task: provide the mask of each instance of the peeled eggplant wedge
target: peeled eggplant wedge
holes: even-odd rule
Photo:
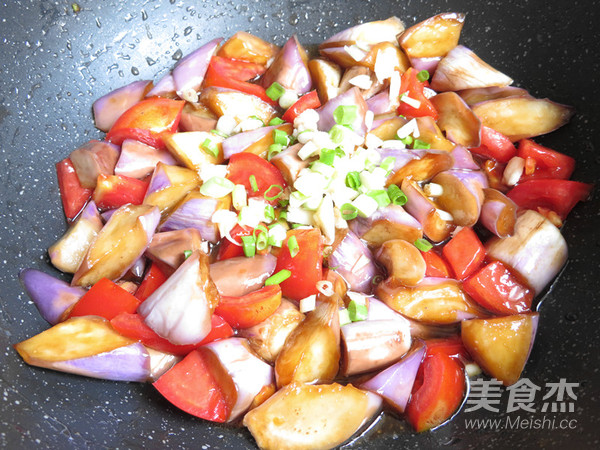
[[[443,13],[429,18],[407,29],[399,36],[398,40],[400,45],[407,55],[412,58],[429,58],[433,57],[444,56],[458,44],[461,31],[464,23],[465,17],[464,13],[454,13]]]

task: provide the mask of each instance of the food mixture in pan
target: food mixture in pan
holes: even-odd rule
[[[243,31],[226,40],[214,39],[179,61],[170,73],[155,83],[140,80],[108,93],[93,104],[94,121],[106,138],[84,143],[55,165],[68,230],[48,251],[54,267],[73,276],[70,283],[30,268],[19,273],[25,289],[51,328],[14,346],[27,364],[108,380],[152,383],[157,392],[182,411],[208,421],[243,423],[261,448],[332,448],[361,431],[384,409],[408,421],[417,433],[435,428],[454,416],[467,394],[467,377],[482,372],[508,386],[518,381],[531,351],[539,318],[535,301],[566,263],[568,249],[559,229],[573,207],[590,194],[591,185],[569,180],[576,163],[571,157],[531,140],[567,123],[573,108],[532,96],[458,42],[465,15],[445,12],[407,28],[398,17],[358,25],[326,39],[310,57],[294,35],[281,48]]]

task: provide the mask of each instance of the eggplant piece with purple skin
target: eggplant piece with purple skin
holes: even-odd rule
[[[146,98],[157,96],[162,97],[172,98],[176,97],[176,91],[175,82],[172,74],[170,73],[161,78],[154,86],[146,95]]]
[[[418,157],[413,159],[391,173],[386,181],[386,186],[393,184],[401,184],[406,178],[414,181],[428,181],[439,173],[450,169],[453,165],[454,161],[450,153],[446,151],[441,151],[429,150]],[[417,155],[422,153],[414,153]]]
[[[121,145],[121,150],[119,158],[114,169],[115,174],[134,178],[141,179],[152,173],[159,162],[169,165],[174,165],[178,163],[167,150],[161,149],[157,149],[141,142],[130,139],[125,139]]]
[[[181,59],[172,71],[172,76],[176,90],[180,95],[190,90],[196,91],[200,89],[211,59],[223,38],[218,38],[209,42]]]
[[[244,256],[231,258],[210,264],[210,271],[211,277],[221,295],[238,297],[245,295],[262,287],[266,279],[272,275],[275,270],[277,258],[270,253],[263,255],[256,255],[252,258],[248,258]]]
[[[467,149],[461,145],[457,145],[450,153],[454,161],[454,165],[451,169],[477,170],[479,170],[479,166],[474,160],[471,152]]]
[[[385,91],[377,93],[377,94],[367,99],[366,102],[368,110],[372,112],[376,116],[393,112],[395,112],[400,102],[390,99],[389,90],[385,90]]]
[[[499,191],[487,187],[484,191],[484,201],[481,210],[479,221],[482,225],[495,235],[501,238],[507,237],[513,234],[517,218],[517,205],[505,195]]]
[[[229,159],[232,155],[243,152],[255,143],[271,133],[279,126],[269,126],[267,127],[262,127],[257,129],[239,133],[227,138],[222,143],[223,153],[224,159]]]
[[[328,259],[328,266],[334,269],[337,273],[343,277],[353,291],[365,293],[370,293],[372,288],[372,280],[381,273],[376,264],[372,253],[364,242],[359,239],[352,231],[348,231],[344,237],[335,248]]]
[[[472,106],[472,110],[479,118],[482,124],[505,135],[513,142],[545,134],[555,130],[566,124],[574,114],[574,109],[569,106],[556,103],[546,99],[539,99],[528,96],[514,97],[499,98],[478,103]]]
[[[378,314],[369,314],[366,320],[349,323],[341,327],[342,347],[342,361],[340,375],[349,376],[372,371],[382,368],[398,360],[410,349],[412,342],[410,331],[410,322],[377,300],[369,299],[369,311],[374,303],[379,310]],[[381,309],[386,309],[386,318],[381,318]]]
[[[232,380],[236,391],[236,399],[227,421],[232,423],[250,408],[256,396],[265,388],[273,384],[273,371],[272,367],[253,354],[246,339],[235,337],[214,341],[204,346],[205,350],[211,351],[216,357]]]
[[[207,255],[196,250],[165,282],[138,307],[138,312],[144,319],[145,323],[159,335],[176,345],[196,344],[206,337],[211,329],[211,319],[214,309],[220,300],[219,293],[209,274],[209,264]]]
[[[288,185],[292,186],[302,170],[308,167],[311,161],[310,159],[302,160],[298,155],[299,150],[303,147],[303,144],[298,143],[291,146],[278,153],[271,158],[270,162],[278,168]]]
[[[465,18],[465,14],[449,12],[436,15],[414,25],[407,29],[398,37],[398,41],[401,47],[410,58],[431,58],[442,57],[448,54],[451,50],[457,46],[464,23]]]
[[[122,114],[131,107],[143,99],[148,86],[151,82],[147,80],[140,80],[129,84],[115,90],[99,98],[93,103],[92,108],[96,127],[102,131],[107,132]]]
[[[72,162],[80,182],[83,187],[92,189],[96,187],[97,179],[100,174],[105,175],[113,175],[119,156],[119,147],[111,143],[103,141],[92,140],[73,151],[69,156]]]
[[[386,207],[380,208],[373,214],[367,218],[358,217],[349,222],[350,229],[360,238],[364,240],[372,247],[377,247],[392,239],[403,239],[410,242],[422,238],[423,234],[421,225],[418,220],[405,211],[401,206],[392,204]]]
[[[150,374],[150,358],[144,346],[120,335],[112,328],[107,320],[96,316],[84,316],[71,318],[33,337],[15,345],[15,348],[27,364],[85,376],[118,381],[146,381]]]
[[[64,320],[71,308],[87,291],[80,287],[71,286],[66,282],[53,277],[36,269],[28,268],[20,271],[19,278],[26,292],[34,303],[43,318],[52,325],[54,325]]]
[[[200,104],[193,104],[187,103],[183,109],[180,121],[179,126],[183,131],[191,132],[192,131],[204,131],[209,132],[216,128],[217,118],[208,108]]]
[[[531,288],[538,294],[554,279],[566,262],[568,254],[567,244],[559,229],[543,216],[532,210],[526,210],[517,217],[513,236],[502,238],[494,237],[486,243],[487,256],[493,260],[498,260],[514,269],[523,277]]]
[[[488,183],[486,175],[480,171],[475,171],[455,169],[440,173],[433,178],[432,182],[441,186],[443,191],[441,195],[436,198],[436,203],[444,210],[451,214],[453,218],[453,223],[459,226],[473,226],[479,219],[484,198],[484,194],[483,189],[488,187]]]
[[[318,128],[321,131],[329,131],[336,123],[333,116],[335,110],[340,106],[357,106],[357,111],[356,116],[351,124],[349,124],[353,131],[361,136],[365,135],[367,131],[365,120],[365,115],[368,109],[367,105],[358,88],[354,87],[329,101],[318,110],[319,115]]]
[[[425,355],[425,346],[421,344],[414,348],[399,361],[366,381],[361,383],[359,387],[380,395],[390,405],[399,413],[404,412],[410,398],[412,389],[421,363]]]
[[[299,42],[296,35],[293,35],[276,55],[274,60],[261,79],[261,84],[266,89],[276,82],[285,88],[293,91],[300,95],[309,92],[312,86],[312,79],[307,64],[307,57],[306,52]]]
[[[211,221],[212,216],[216,211],[223,210],[228,210],[231,206],[231,200],[230,196],[217,199],[211,197],[207,197],[197,192],[190,192],[180,203],[177,207],[164,221],[160,227],[160,231],[170,231],[191,228],[197,229],[200,233],[202,239],[213,243],[217,243],[219,239],[219,233],[218,226]]]
[[[135,205],[127,204],[118,209],[104,226],[90,246],[88,251],[73,278],[72,285],[91,286],[102,278],[108,278],[112,280],[117,280],[123,276],[144,252],[150,243],[160,219],[158,208],[145,205]]]
[[[432,76],[435,72],[440,61],[441,61],[442,57],[439,56],[435,57],[409,57],[411,65],[417,72],[426,71]]]
[[[457,45],[439,62],[434,75],[431,80],[431,88],[437,91],[457,91],[467,89],[492,87],[496,86],[501,87],[512,84],[513,80],[509,77],[483,61],[473,52],[469,49],[461,45]]]
[[[91,244],[103,226],[102,219],[93,200],[90,200],[76,219],[76,221],[56,243],[49,247],[48,252],[52,264],[58,269],[66,273],[75,273],[83,260]]]
[[[252,116],[256,116],[265,123],[268,123],[277,113],[276,109],[270,104],[256,96],[231,89],[211,86],[202,90],[200,97],[200,101],[204,104],[218,117],[225,115],[234,117],[238,123]]]
[[[158,163],[150,181],[144,200],[144,204],[159,207],[162,219],[166,218],[179,202],[185,198],[187,194],[200,185],[200,179],[196,171],[182,167]]]
[[[156,233],[153,238],[145,254],[150,259],[155,263],[166,273],[171,273],[177,269],[186,259],[185,252],[198,250],[202,251],[202,238],[198,230],[193,228],[189,228],[172,231]]]
[[[522,97],[529,96],[528,90],[511,86],[500,86],[502,87],[492,86],[493,87],[465,89],[457,92],[466,103],[470,106],[486,101],[509,97]]]

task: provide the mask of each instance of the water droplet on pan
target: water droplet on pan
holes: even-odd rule
[[[132,67],[131,68],[131,73],[136,76],[140,73],[138,68],[134,66]]]
[[[176,61],[177,61],[182,58],[182,53],[181,49],[179,49],[172,55],[172,59]]]
[[[146,11],[144,10],[142,10],[141,13],[142,20],[144,21],[148,19],[148,15]]]
[[[189,26],[184,29],[184,36],[188,36],[192,31],[192,27],[190,26]]]
[[[146,61],[149,66],[151,66],[157,63],[156,62],[156,61],[149,57],[146,57]]]

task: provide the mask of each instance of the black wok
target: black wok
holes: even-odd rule
[[[595,79],[600,71],[597,30],[600,13],[592,0],[501,1],[457,0],[287,1],[192,1],[184,0],[78,1],[80,12],[75,12],[70,1],[21,1],[0,4],[0,160],[3,166],[0,182],[0,340],[2,348],[0,386],[0,446],[11,448],[176,448],[252,448],[255,444],[246,430],[216,425],[193,418],[172,407],[148,385],[104,382],[26,366],[13,350],[12,345],[47,328],[16,279],[19,268],[34,267],[53,273],[44,250],[65,231],[53,164],[81,143],[102,136],[93,126],[90,106],[94,99],[119,86],[138,79],[156,79],[173,65],[176,59],[210,39],[244,29],[281,45],[285,37],[297,32],[302,43],[313,44],[356,22],[397,15],[409,24],[443,11],[461,11],[468,14],[461,42],[537,96],[576,106],[577,114],[570,124],[539,141],[572,155],[579,163],[573,179],[594,182],[600,169],[599,84]],[[563,230],[570,247],[570,262],[542,306],[540,329],[524,375],[541,388],[563,378],[578,385],[574,412],[546,416],[570,420],[566,429],[467,430],[464,420],[475,418],[505,418],[508,414],[483,411],[459,414],[453,422],[434,432],[415,435],[404,422],[386,416],[350,448],[430,448],[447,445],[459,448],[597,448],[600,435],[599,379],[600,312],[600,227],[598,199],[577,206]],[[544,413],[509,412],[509,417],[542,418]]]

